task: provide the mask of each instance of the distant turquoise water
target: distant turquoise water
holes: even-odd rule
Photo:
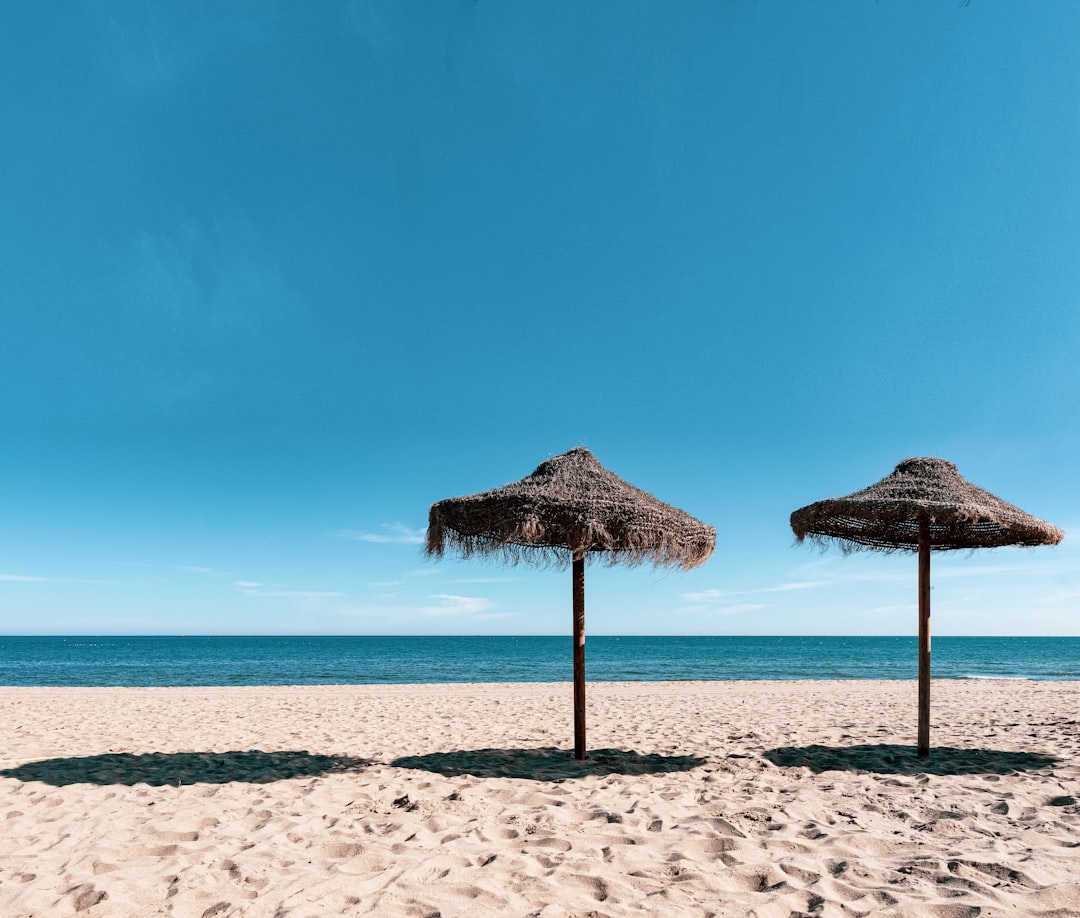
[[[571,637],[106,637],[0,637],[0,686],[178,686],[497,682],[566,682],[572,680]],[[917,675],[917,643],[915,637],[629,637],[593,636],[587,641],[587,678],[593,681],[871,679],[914,679]],[[1046,680],[1080,680],[1080,637],[934,637],[932,667],[935,679],[1016,678]]]

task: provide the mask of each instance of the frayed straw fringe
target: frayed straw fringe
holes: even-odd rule
[[[687,568],[703,564],[715,547],[715,530],[679,509],[662,502],[603,468],[588,449],[578,448],[543,462],[530,476],[499,489],[438,502],[430,508],[426,553],[438,557],[449,551],[462,557],[491,556],[510,564],[526,561],[563,568],[578,554],[590,560]]]
[[[1025,512],[963,479],[953,463],[937,458],[912,458],[901,462],[891,474],[874,485],[843,497],[819,501],[791,513],[790,524],[799,542],[807,538],[823,546],[834,544],[846,553],[862,548],[887,552],[918,550],[920,518],[928,521],[932,551],[997,547],[1010,545],[1027,546],[1059,544],[1064,534],[1062,530]]]

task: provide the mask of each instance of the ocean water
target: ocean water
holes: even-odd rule
[[[571,637],[276,637],[206,636],[184,637],[19,637],[0,637],[0,686],[197,686],[481,682],[568,682],[573,678]],[[589,636],[586,650],[587,678],[592,681],[870,679],[915,679],[917,675],[917,641],[915,637],[640,637]],[[932,648],[932,676],[955,679],[1002,678],[1049,680],[1080,680],[1080,637],[934,637]]]

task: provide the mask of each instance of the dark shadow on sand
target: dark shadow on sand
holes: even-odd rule
[[[101,785],[128,785],[145,784],[155,786],[197,784],[222,784],[236,782],[259,784],[300,777],[311,777],[334,773],[356,772],[370,764],[367,760],[343,756],[314,755],[304,751],[249,751],[150,753],[143,754],[113,753],[91,756],[46,759],[0,770],[0,776],[23,781],[38,781],[57,786],[85,783]]]
[[[929,757],[921,758],[917,756],[915,747],[896,744],[868,744],[848,746],[833,746],[813,745],[770,749],[763,753],[764,758],[776,765],[787,767],[808,767],[816,773],[836,770],[908,775],[925,774],[939,775],[994,774],[1002,775],[1041,769],[1058,764],[1060,760],[1053,755],[1007,750],[940,747],[931,748]]]
[[[550,781],[615,774],[634,775],[688,771],[705,763],[706,759],[692,756],[649,754],[617,749],[590,750],[585,761],[574,760],[572,750],[554,747],[523,748],[494,748],[454,751],[402,757],[389,763],[396,767],[423,770],[446,776],[462,776],[516,778]]]

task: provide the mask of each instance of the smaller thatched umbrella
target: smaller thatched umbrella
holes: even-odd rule
[[[577,448],[543,462],[528,477],[495,490],[439,501],[430,508],[426,553],[440,557],[448,548],[461,556],[493,555],[513,564],[525,558],[559,566],[572,562],[573,593],[575,758],[585,759],[584,565],[586,556],[605,557],[611,564],[617,561],[692,568],[706,561],[715,546],[715,530],[681,510],[664,503],[604,469],[588,449]]]
[[[861,548],[880,551],[917,550],[919,559],[919,699],[918,755],[929,755],[930,627],[930,551],[1021,545],[1026,546],[1057,544],[1063,537],[1063,531],[1031,515],[964,480],[953,463],[937,458],[911,458],[900,463],[893,473],[876,484],[847,496],[816,502],[791,513],[790,524],[799,541],[807,537],[825,543],[836,540],[845,552]]]

